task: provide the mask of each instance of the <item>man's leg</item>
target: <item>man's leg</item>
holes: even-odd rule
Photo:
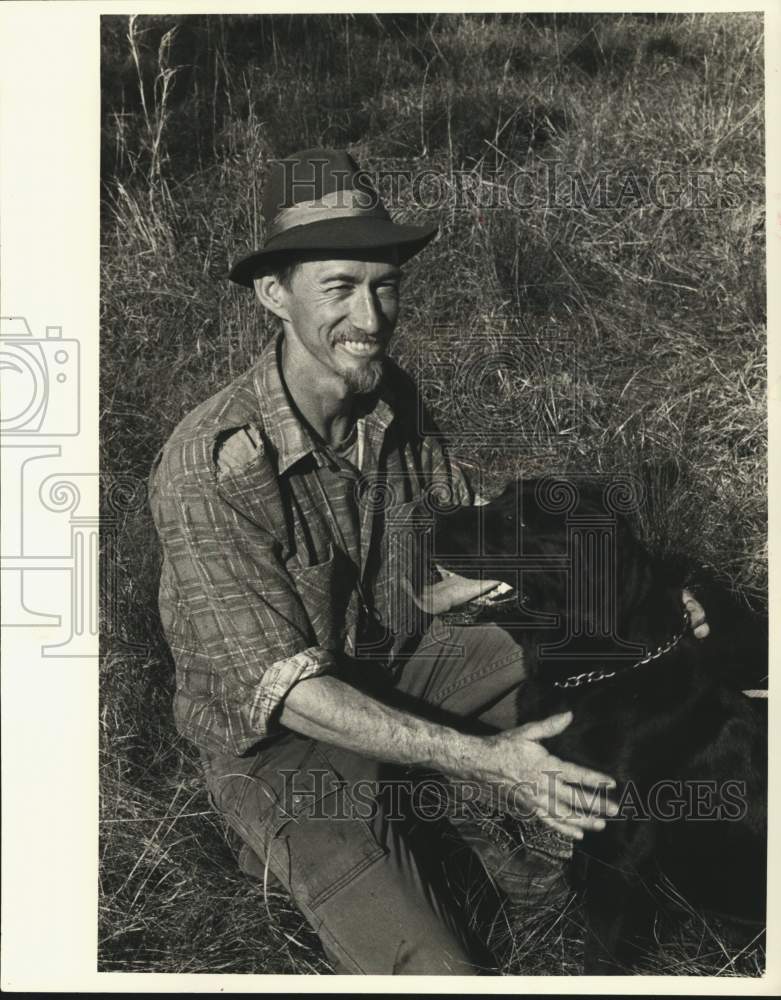
[[[499,732],[518,725],[518,690],[526,676],[523,650],[504,629],[494,624],[467,626],[446,625],[440,618],[434,618],[430,627],[398,673],[395,690],[415,702],[420,702],[441,710],[454,718],[477,719]]]
[[[405,822],[385,800],[374,805],[382,766],[353,754],[290,734],[254,758],[220,757],[204,763],[212,802],[255,855],[286,888],[319,937],[338,971],[371,974],[473,974],[495,970],[489,955],[467,931],[465,918],[454,908],[426,852],[412,842]]]
[[[460,719],[476,720],[491,731],[503,731],[519,725],[519,701],[522,696],[521,686],[526,675],[523,650],[505,630],[496,625],[449,626],[435,617],[430,628],[398,674],[396,691],[411,704],[423,702],[456,727]],[[562,865],[573,856],[571,842],[536,819],[528,818],[521,825],[498,814],[488,806],[474,802],[479,790],[474,787],[463,787],[460,795],[455,788],[451,821],[463,841],[475,850],[495,885],[517,904],[558,903],[567,892],[567,884]]]

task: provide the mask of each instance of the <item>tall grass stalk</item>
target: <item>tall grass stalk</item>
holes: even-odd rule
[[[403,311],[392,352],[414,376],[440,372],[429,383],[430,402],[457,455],[481,473],[485,493],[520,473],[630,472],[645,479],[652,499],[637,527],[655,550],[681,552],[716,571],[751,605],[763,607],[767,589],[764,208],[762,18],[755,14],[398,14],[389,15],[115,16],[103,18],[102,461],[104,485],[144,481],[157,450],[183,415],[251,364],[273,329],[249,293],[225,280],[231,262],[262,241],[261,174],[269,158],[312,145],[346,146],[371,170],[397,165],[430,172],[430,182],[449,192],[466,177],[478,205],[424,208],[406,186],[392,208],[399,220],[438,222],[441,236],[404,269]],[[123,513],[115,560],[117,621],[107,623],[101,672],[102,796],[100,964],[105,971],[324,972],[329,967],[307,925],[277,887],[251,884],[237,869],[231,841],[201,791],[193,749],[176,736],[171,720],[172,666],[158,625],[155,598],[158,551],[147,508],[140,503]],[[763,966],[763,946],[682,905],[672,893],[644,971],[660,974],[758,975]],[[576,900],[562,912],[528,915],[497,912],[489,931],[508,972],[575,973],[584,935]],[[524,385],[511,365],[496,372],[482,399],[503,440],[477,447],[464,432],[465,396],[451,390],[447,363],[507,344],[507,336],[525,340],[540,366]],[[601,206],[572,192],[596,190],[604,177],[646,179],[666,171],[676,179],[707,173],[732,206],[697,208],[690,196],[662,206],[643,199]],[[480,209],[520,169],[530,177],[523,207]],[[546,445],[540,452],[507,447],[521,434]],[[562,170],[551,192],[550,169],[556,162]]]

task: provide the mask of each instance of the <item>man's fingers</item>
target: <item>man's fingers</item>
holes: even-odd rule
[[[550,787],[546,800],[546,810],[560,821],[573,822],[590,829],[603,829],[604,819],[617,814],[618,808],[616,804],[600,793],[592,791],[587,795],[584,789],[570,786],[558,782]]]
[[[690,615],[690,620],[694,636],[700,639],[707,637],[710,632],[710,628],[706,621],[706,616],[704,608],[688,590],[684,590],[682,593],[683,602]]]
[[[473,580],[451,573],[438,582],[423,587],[420,593],[416,593],[410,581],[405,578],[403,582],[404,588],[422,610],[430,614],[440,614],[476,598],[498,586],[500,581],[486,580]]]
[[[691,592],[685,589],[682,593],[682,597],[684,605],[689,612],[692,626],[697,626],[705,621],[705,613],[703,608]]]
[[[451,577],[456,575],[454,572],[444,567],[437,563],[435,563],[435,567],[438,572],[443,579],[447,577]]]
[[[420,609],[427,613],[431,613],[431,602],[424,597],[426,596],[419,596],[416,592],[411,582],[406,578],[402,578],[402,587]]]
[[[530,740],[539,740],[554,736],[565,730],[572,720],[574,715],[570,710],[550,716],[545,719],[525,724],[518,728],[524,738]]]
[[[603,829],[605,819],[616,816],[619,811],[618,804],[603,792],[581,786],[572,786],[559,781],[550,784],[546,793],[540,793],[534,801],[544,807],[546,812],[563,822],[573,822],[589,829]]]
[[[456,596],[461,597],[463,602],[471,600],[484,594],[489,592],[499,585],[500,581],[492,580],[473,580],[453,574],[445,581],[452,589],[452,593]]]
[[[568,815],[566,811],[548,804],[544,806],[540,805],[535,814],[553,828],[573,839],[582,839],[585,832],[591,831],[598,832],[605,828],[606,823],[604,818]]]
[[[536,814],[546,825],[567,837],[574,840],[579,840],[583,839],[583,831],[577,825],[558,820],[545,813],[543,809]]]
[[[557,761],[557,764],[561,778],[572,786],[582,785],[592,788],[611,790],[617,786],[614,779],[607,775],[572,763]]]

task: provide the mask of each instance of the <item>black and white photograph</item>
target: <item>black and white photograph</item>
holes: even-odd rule
[[[95,677],[96,803],[95,974],[151,974],[162,991],[199,976],[351,976],[342,989],[370,989],[373,976],[423,976],[419,990],[470,989],[468,977],[567,977],[620,977],[636,993],[720,980],[724,992],[756,992],[768,977],[769,659],[768,246],[770,193],[767,169],[769,17],[761,10],[547,10],[283,13],[95,5],[100,87],[94,103],[99,351],[66,321],[5,298],[2,310],[3,458],[20,485],[3,489],[21,535],[3,550],[4,625],[48,631],[40,656]],[[97,407],[100,467],[88,475],[54,465],[87,424],[89,406]],[[69,580],[64,611],[42,600],[46,579]],[[39,526],[55,517],[68,548],[57,554]]]
[[[100,968],[114,970],[457,975],[761,975],[766,871],[767,655],[763,22],[761,14],[408,14],[102,17],[101,379],[103,496],[125,520],[115,549],[116,629],[103,640]]]

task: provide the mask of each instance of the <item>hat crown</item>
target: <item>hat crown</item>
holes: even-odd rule
[[[263,218],[270,227],[281,211],[299,204],[315,202],[341,191],[356,191],[365,197],[366,202],[382,208],[380,201],[367,173],[361,169],[351,155],[345,150],[336,150],[325,148],[313,148],[293,153],[282,159],[272,161],[262,200]]]
[[[367,172],[361,168],[347,151],[324,148],[312,148],[293,153],[282,159],[270,160],[265,177],[262,198],[262,213],[265,225],[265,244],[237,262],[230,270],[230,279],[249,288],[255,279],[270,271],[274,263],[312,252],[333,251],[337,255],[396,247],[400,265],[420,250],[436,235],[437,227],[395,223],[382,203]]]

